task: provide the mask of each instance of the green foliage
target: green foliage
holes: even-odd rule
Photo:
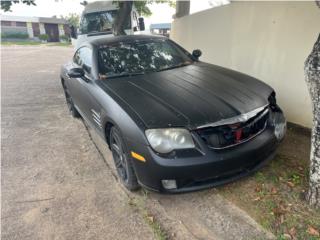
[[[63,41],[68,42],[69,41],[69,37],[64,35],[59,36],[60,40]]]
[[[47,41],[49,37],[47,34],[40,34],[39,37],[39,39],[43,41]]]
[[[150,10],[146,4],[147,4],[147,1],[134,1],[134,5],[137,10],[139,14],[140,15],[147,16],[151,16],[152,14],[151,10]]]
[[[16,0],[13,0],[9,1],[1,1],[1,9],[5,11],[5,12],[10,11],[11,7],[13,3],[16,4],[22,2],[22,3],[30,6],[31,5],[35,6],[36,4],[35,5],[35,0],[21,0],[23,1]]]
[[[148,6],[148,5],[152,4],[163,3],[168,3],[169,6],[175,8],[176,4],[176,1],[174,0],[143,0],[141,1],[133,1],[134,5],[137,10],[139,14],[139,15],[147,17],[152,15],[152,13]],[[113,1],[113,3],[117,4],[120,2],[118,1]]]
[[[151,1],[151,3],[168,3],[169,6],[173,8],[176,8],[176,0],[153,0],[155,1]]]
[[[145,1],[134,1],[134,5],[136,8],[139,14],[140,15],[145,16],[147,17],[152,15],[152,13],[148,6],[147,5],[153,4],[168,3],[169,6],[175,8],[176,6],[176,1],[174,0],[147,0]]]
[[[65,19],[68,23],[70,25],[76,27],[74,28],[78,28],[79,26],[80,20],[80,16],[76,13],[71,13],[66,16],[61,16],[61,18]]]
[[[1,38],[6,39],[28,39],[29,37],[27,33],[22,33],[16,32],[18,33],[1,33]]]

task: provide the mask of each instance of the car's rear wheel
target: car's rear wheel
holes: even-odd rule
[[[134,191],[140,188],[131,162],[128,156],[128,152],[127,152],[125,144],[120,132],[116,127],[112,127],[110,133],[110,146],[114,161],[117,172],[119,177],[126,188],[131,191]]]
[[[65,95],[66,101],[70,114],[75,118],[79,118],[81,117],[79,113],[75,107],[71,96],[66,86],[65,85],[64,83],[63,86],[63,87]]]

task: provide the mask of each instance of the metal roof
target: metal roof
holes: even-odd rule
[[[8,21],[25,22],[43,23],[64,24],[67,24],[67,22],[65,19],[50,17],[52,18],[42,17],[34,17],[18,16],[4,15],[0,15],[1,21]]]

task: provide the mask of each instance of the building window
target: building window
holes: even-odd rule
[[[1,21],[1,26],[11,26],[11,21]]]
[[[16,22],[16,26],[19,27],[27,27],[27,26],[26,22]]]

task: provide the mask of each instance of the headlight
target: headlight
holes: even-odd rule
[[[169,128],[167,129],[149,129],[145,131],[146,135],[147,138],[152,148],[156,151],[160,153],[168,153],[176,149],[181,149],[194,148],[195,146],[193,140],[189,131],[185,129],[181,128]]]
[[[286,121],[284,115],[283,116],[282,112],[274,112],[271,114],[272,118],[271,123],[274,127],[274,133],[277,138],[279,141],[282,140],[286,132]]]

